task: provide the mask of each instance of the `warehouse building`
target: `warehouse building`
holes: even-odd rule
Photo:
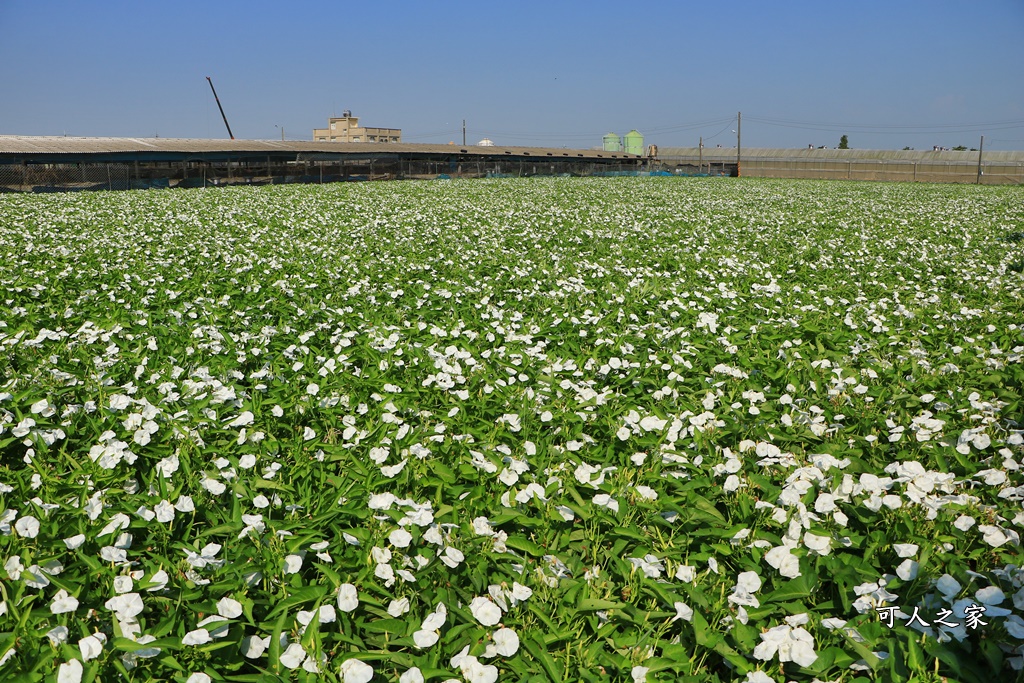
[[[319,183],[354,180],[419,179],[446,177],[477,177],[553,175],[605,175],[610,173],[637,172],[644,160],[628,153],[541,147],[471,146],[394,143],[370,146],[363,142],[180,139],[166,138],[100,138],[0,136],[0,192],[31,192],[162,187],[202,187],[231,184]]]

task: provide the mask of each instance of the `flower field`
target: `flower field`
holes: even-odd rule
[[[628,681],[1013,681],[1024,668],[1024,402],[1024,189],[673,178],[551,178],[0,197],[0,681],[345,681]]]

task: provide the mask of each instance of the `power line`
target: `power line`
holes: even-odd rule
[[[1024,121],[1000,121],[984,123],[944,124],[841,124],[810,122],[750,116],[747,119],[767,125],[805,130],[814,130],[834,132],[843,131],[862,133],[898,135],[917,134],[964,133],[988,130],[1003,130],[1024,128]]]
[[[575,131],[571,132],[539,131],[516,132],[487,129],[477,129],[479,133],[488,136],[520,140],[553,139],[578,140],[599,138],[607,131]],[[725,122],[728,127],[734,121],[734,117],[729,116],[682,124],[667,126],[649,126],[638,125],[637,130],[642,129],[646,135],[662,134],[700,129]],[[438,137],[453,134],[452,129],[435,133],[419,133],[402,136],[409,139],[432,137]]]

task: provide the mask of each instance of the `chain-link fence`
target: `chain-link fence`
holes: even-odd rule
[[[947,183],[1024,184],[1024,162],[986,161],[979,168],[977,162],[935,160],[927,161],[872,159],[834,159],[772,158],[755,157],[742,159],[740,165],[742,177],[753,177],[929,182]],[[689,157],[662,157],[656,165],[677,174],[688,175],[736,175],[736,160],[729,162],[701,160]]]
[[[50,192],[92,190],[123,190],[132,188],[132,169],[129,164],[44,164],[0,165],[0,192]]]

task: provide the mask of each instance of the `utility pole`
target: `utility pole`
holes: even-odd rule
[[[282,141],[285,141],[285,129],[282,125],[281,130],[281,137]]]
[[[698,174],[702,173],[703,165],[703,141],[701,135],[699,143],[699,157]]]
[[[980,140],[978,161],[977,172],[977,184],[981,185],[982,172],[982,156],[984,141],[984,136],[982,135]]]
[[[465,119],[463,119],[462,124],[462,142],[463,146],[466,146],[466,123]]]
[[[740,177],[741,149],[741,112],[738,112],[737,121],[737,177]]]

